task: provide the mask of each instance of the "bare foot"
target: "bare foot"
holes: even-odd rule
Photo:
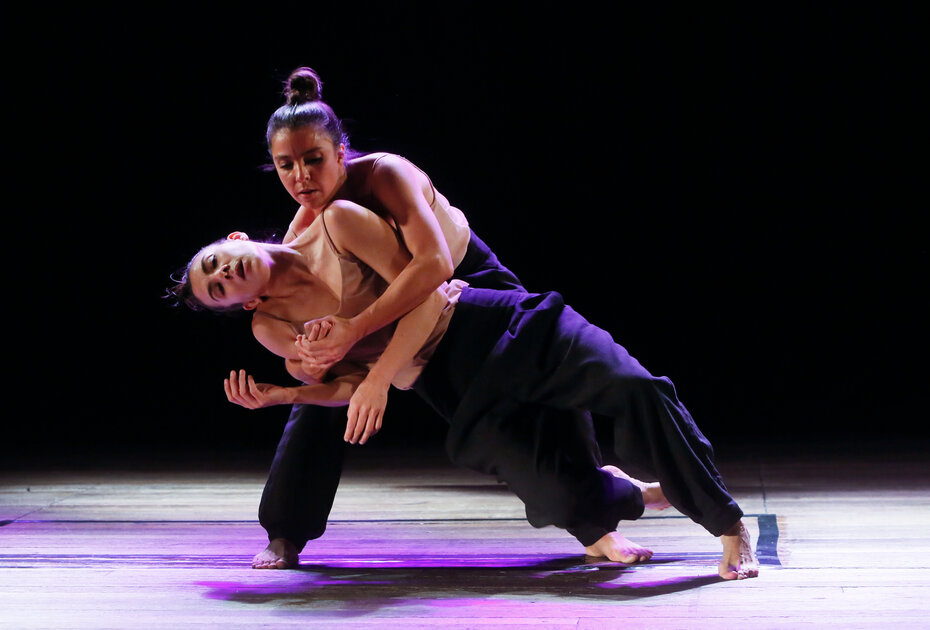
[[[607,465],[600,468],[603,470],[610,473],[616,477],[626,479],[635,485],[641,490],[646,508],[661,510],[671,507],[662,490],[660,484],[656,482],[648,483],[633,478],[618,468],[614,466]]]
[[[648,560],[652,557],[653,552],[630,541],[617,532],[611,532],[605,535],[592,545],[585,547],[585,552],[588,556],[597,557],[606,557],[611,561],[629,564]]]
[[[276,538],[270,542],[266,549],[261,552],[254,557],[252,563],[252,567],[258,569],[291,569],[296,568],[299,564],[299,559],[297,550],[295,545],[288,540],[283,538]]]
[[[719,575],[725,580],[743,579],[757,577],[759,572],[759,564],[752,548],[750,536],[743,523],[740,521],[721,536],[723,547],[723,556],[718,568]]]

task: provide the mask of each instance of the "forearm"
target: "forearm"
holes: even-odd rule
[[[451,276],[450,264],[442,264],[442,260],[432,256],[420,256],[411,260],[391,283],[383,294],[366,309],[351,319],[352,325],[356,332],[358,338],[368,335],[410,313],[417,308]]]
[[[358,385],[363,379],[362,375],[353,375],[338,378],[324,383],[308,384],[289,388],[289,404],[306,404],[330,407],[335,407],[347,405]]]
[[[434,329],[447,300],[441,290],[437,289],[428,295],[424,301],[400,319],[389,344],[376,362],[370,369],[366,380],[388,387],[398,372],[412,363],[416,355],[425,344]]]

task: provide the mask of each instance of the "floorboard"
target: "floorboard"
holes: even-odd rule
[[[718,463],[743,511],[763,564],[760,578],[728,584],[716,576],[719,542],[672,509],[623,524],[624,535],[657,551],[649,564],[626,566],[587,558],[574,538],[555,528],[534,529],[526,523],[520,501],[494,479],[452,467],[438,458],[406,457],[394,451],[350,458],[326,534],[306,548],[297,571],[252,571],[249,560],[266,542],[255,515],[265,475],[263,458],[229,461],[187,459],[44,463],[26,458],[8,464],[0,475],[0,628],[177,628],[181,627],[420,628],[703,628],[738,623],[759,628],[845,628],[930,627],[930,475],[925,448],[911,443],[874,450],[725,449]]]

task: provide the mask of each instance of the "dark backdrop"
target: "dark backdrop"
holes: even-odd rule
[[[440,10],[430,4],[354,3],[345,10],[279,4],[251,13],[155,7],[23,16],[12,22],[23,41],[8,63],[7,86],[18,109],[7,118],[11,181],[26,193],[6,208],[22,251],[7,262],[12,277],[28,281],[11,299],[7,361],[14,373],[4,427],[4,447],[24,454],[54,448],[273,448],[287,414],[285,408],[248,412],[227,404],[220,381],[230,368],[246,367],[267,380],[283,378],[283,368],[251,339],[246,320],[177,311],[160,299],[172,273],[202,245],[237,228],[259,235],[282,234],[295,208],[272,173],[265,173],[264,123],[280,101],[280,84],[294,66],[311,65],[324,77],[324,96],[348,124],[356,149],[397,151],[420,165],[531,290],[559,290],[581,313],[608,330],[654,373],[670,376],[700,425],[715,441],[738,437],[761,443],[788,439],[902,437],[926,434],[920,400],[927,386],[923,316],[927,246],[918,222],[925,200],[917,180],[923,110],[916,17],[894,8],[780,4],[763,9],[727,4],[624,8],[609,14],[582,4],[545,11],[460,3]],[[394,396],[381,443],[442,439],[442,424],[410,394]]]

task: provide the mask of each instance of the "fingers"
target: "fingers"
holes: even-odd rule
[[[333,328],[333,323],[327,319],[321,319],[307,322],[304,324],[305,334],[309,341],[318,341],[323,339],[328,336],[328,335]]]
[[[252,376],[247,374],[245,370],[241,370],[237,373],[234,369],[230,374],[228,378],[224,379],[224,390],[229,401],[249,409],[256,409],[264,406],[265,398],[257,386]]]
[[[359,424],[356,429],[356,437],[359,444],[366,444],[367,440],[379,431],[381,426],[383,409],[373,409],[369,411],[364,428]]]
[[[330,334],[335,328],[335,323],[329,318],[308,321],[304,325],[304,335],[299,337],[298,350],[302,352],[301,359],[316,368],[327,369],[344,357],[347,349],[343,349],[344,343],[338,339],[330,339]]]
[[[305,326],[305,336],[308,341],[315,341],[319,339],[319,335],[322,327],[321,323],[317,321],[312,322],[308,322]]]
[[[304,365],[304,370],[308,372],[325,371],[331,368],[341,357],[333,354],[325,345],[325,338],[334,327],[330,322],[324,320],[305,323],[305,334],[297,335],[295,342],[297,347],[298,357]]]
[[[382,426],[384,409],[380,407],[369,407],[365,405],[358,405],[350,403],[344,440],[352,444],[365,444],[369,438],[379,432]]]

